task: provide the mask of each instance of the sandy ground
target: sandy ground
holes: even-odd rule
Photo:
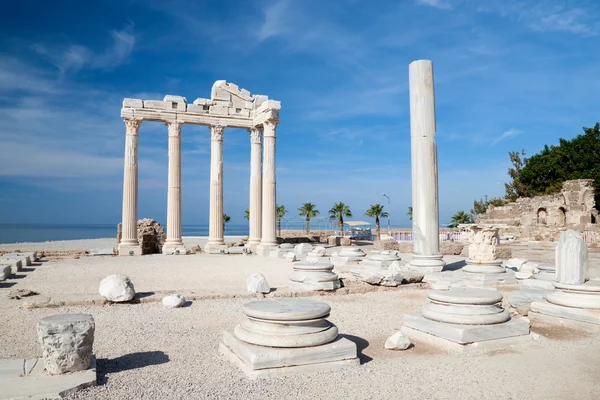
[[[392,290],[361,294],[318,296],[314,299],[328,302],[333,307],[330,320],[338,325],[341,333],[357,343],[362,352],[360,366],[336,372],[251,381],[217,352],[222,331],[231,329],[242,320],[241,305],[248,300],[236,296],[245,293],[245,279],[250,273],[262,272],[273,287],[284,287],[291,269],[290,262],[254,256],[216,256],[204,255],[170,256],[155,255],[139,257],[122,257],[108,256],[56,259],[34,265],[0,288],[0,358],[22,358],[40,356],[35,330],[36,323],[41,317],[58,313],[86,312],[93,315],[96,322],[95,353],[98,359],[99,386],[78,393],[73,397],[83,399],[189,399],[193,398],[226,399],[305,399],[328,398],[375,399],[594,399],[600,398],[600,351],[600,336],[567,329],[536,325],[532,329],[541,334],[543,339],[530,346],[484,354],[448,354],[436,348],[418,343],[413,349],[403,352],[383,350],[384,340],[402,325],[403,314],[417,311],[425,301],[428,290],[407,286]],[[22,301],[6,299],[9,288],[30,288],[45,294],[95,294],[101,278],[115,272],[125,273],[131,277],[138,291],[172,290],[191,290],[230,295],[227,299],[194,300],[189,306],[179,309],[164,309],[160,303],[32,309],[19,308]]]

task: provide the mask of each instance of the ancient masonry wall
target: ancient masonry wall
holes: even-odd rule
[[[503,206],[489,206],[485,214],[478,216],[477,223],[494,224],[505,224],[510,226],[500,231],[500,236],[513,235],[522,240],[547,240],[551,239],[558,240],[561,232],[570,229],[576,230],[581,232],[586,231],[599,232],[598,219],[598,213],[595,209],[593,179],[582,179],[564,182],[560,193],[529,198],[519,198],[514,202],[508,203]]]

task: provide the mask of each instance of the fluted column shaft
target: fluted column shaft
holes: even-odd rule
[[[211,126],[211,155],[210,178],[210,203],[209,226],[209,234],[208,245],[224,245],[223,206],[223,136],[224,126]]]
[[[250,184],[249,215],[249,236],[248,245],[256,245],[261,242],[262,234],[262,132],[256,128],[250,128],[251,146]]]
[[[272,121],[267,121],[263,124],[264,128],[264,151],[263,178],[262,207],[262,232],[261,245],[271,246],[277,244],[276,230],[276,122]]]
[[[428,261],[423,263],[430,267],[435,268],[443,266],[439,249],[439,216],[438,193],[438,171],[437,148],[435,140],[436,127],[433,70],[432,62],[428,60],[419,60],[412,62],[409,67],[410,111],[411,145],[413,228],[413,252],[415,256],[425,256]],[[429,256],[434,256],[438,261],[431,260]]]
[[[138,133],[141,121],[132,119],[125,119],[126,131],[124,166],[123,200],[122,219],[122,234],[119,246],[138,246],[137,231],[137,214],[138,192],[138,142],[139,138]]]
[[[167,235],[166,244],[171,246],[176,245],[182,246],[181,205],[181,130],[182,124],[178,122],[167,123],[168,129],[168,153],[169,157],[168,176],[167,224]]]

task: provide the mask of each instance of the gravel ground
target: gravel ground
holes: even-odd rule
[[[247,300],[233,297],[245,292],[245,279],[252,272],[263,272],[272,286],[284,286],[291,271],[290,262],[260,257],[195,255],[185,256],[154,255],[141,257],[88,257],[51,260],[27,269],[16,279],[4,282],[0,289],[0,358],[26,358],[40,356],[35,330],[37,321],[44,316],[60,313],[86,312],[93,315],[96,322],[95,354],[97,358],[99,386],[77,393],[73,399],[188,399],[195,398],[224,399],[339,398],[362,399],[571,399],[600,399],[600,351],[600,336],[567,329],[538,325],[532,329],[547,338],[529,346],[483,354],[448,354],[434,347],[418,343],[411,351],[395,352],[382,349],[385,339],[401,326],[403,315],[417,311],[424,302],[428,291],[412,286],[372,293],[315,297],[332,305],[331,321],[362,349],[362,365],[340,371],[251,381],[217,352],[222,330],[229,330],[242,320],[241,304]],[[77,293],[96,294],[99,279],[114,272],[123,272],[131,277],[138,291],[185,289],[231,295],[228,299],[197,300],[182,309],[164,309],[160,303],[32,309],[19,308],[20,301],[6,299],[9,288],[28,288],[52,295]]]
[[[79,399],[180,399],[203,398],[235,399],[328,398],[373,399],[403,398],[410,399],[597,399],[600,395],[600,354],[596,350],[600,344],[599,337],[563,329],[537,329],[544,335],[549,335],[551,339],[529,347],[478,355],[451,355],[419,343],[411,350],[399,353],[382,349],[386,337],[401,326],[402,316],[419,308],[424,302],[426,290],[405,289],[359,295],[333,296],[326,298],[332,309],[331,320],[362,349],[362,365],[337,372],[301,375],[263,380],[251,381],[218,353],[218,345],[222,330],[233,328],[242,318],[241,309],[242,299],[201,300],[181,309],[163,309],[160,304],[134,304],[97,307],[69,307],[58,310],[50,309],[25,310],[16,308],[5,302],[0,303],[0,358],[35,357],[40,353],[35,334],[35,324],[39,318],[59,312],[90,312],[96,320],[95,353],[98,359],[99,386],[82,391],[72,397]]]

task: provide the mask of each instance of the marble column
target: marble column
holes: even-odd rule
[[[167,238],[162,249],[163,254],[187,254],[182,241],[181,212],[181,130],[182,124],[178,122],[167,123],[168,131],[168,154],[169,158],[168,173],[168,189],[167,212]]]
[[[261,241],[262,233],[262,131],[255,127],[250,129],[251,145],[250,185],[249,218],[249,238],[247,246],[254,250]]]
[[[435,140],[436,127],[433,70],[432,62],[428,60],[420,60],[412,62],[409,67],[411,150],[413,226],[413,258],[408,265],[422,271],[441,271],[445,264],[439,249],[439,216],[438,193],[438,171],[437,148]]]
[[[209,226],[209,236],[207,245],[205,247],[205,252],[218,251],[225,246],[224,240],[223,205],[223,135],[224,127],[219,125],[211,126],[211,155],[210,178],[210,203]]]
[[[257,254],[267,256],[271,248],[277,247],[276,226],[276,130],[277,121],[266,121],[263,123],[264,133],[264,149],[262,201],[262,236],[261,241],[256,250]]]
[[[138,131],[142,120],[129,119],[125,119],[126,131],[124,166],[123,200],[122,219],[122,234],[118,249],[119,255],[141,255],[141,248],[137,236],[137,212],[138,190]]]

